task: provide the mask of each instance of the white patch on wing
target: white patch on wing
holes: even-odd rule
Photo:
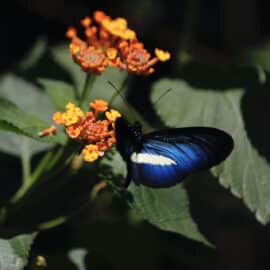
[[[169,165],[176,165],[177,163],[173,160],[167,157],[161,155],[157,155],[145,153],[135,153],[135,152],[131,154],[131,161],[135,163],[140,163],[156,165],[164,166]]]

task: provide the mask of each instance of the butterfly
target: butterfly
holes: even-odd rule
[[[132,125],[122,117],[117,119],[115,124],[116,140],[117,142],[116,147],[127,165],[127,174],[125,186],[127,187],[132,180],[138,185],[140,184],[151,187],[157,188],[170,187],[180,182],[188,175],[196,171],[207,169],[218,164],[226,159],[232,151],[234,143],[232,137],[224,131],[215,128],[207,127],[198,127],[170,128],[146,134],[142,134],[142,129],[140,124],[136,122]]]

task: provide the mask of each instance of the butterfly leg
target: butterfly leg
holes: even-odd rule
[[[131,166],[127,166],[127,172],[128,170],[127,176],[125,180],[124,187],[127,188],[131,182],[132,179]]]
[[[131,180],[130,178],[126,178],[124,185],[125,188],[128,188],[129,184],[130,184]]]

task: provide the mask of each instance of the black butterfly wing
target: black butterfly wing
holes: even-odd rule
[[[205,127],[192,127],[186,128],[169,129],[144,135],[139,150],[133,149],[134,151],[129,152],[130,158],[128,166],[129,175],[135,183],[153,187],[167,187],[172,186],[179,182],[186,176],[193,172],[204,169],[207,169],[222,162],[231,152],[233,148],[233,141],[230,135],[218,129]]]

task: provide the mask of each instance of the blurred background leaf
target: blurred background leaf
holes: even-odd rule
[[[46,79],[39,79],[39,82],[44,88],[48,94],[50,98],[52,103],[57,111],[65,111],[66,109],[65,107],[68,102],[71,102],[75,104],[77,103],[75,96],[74,87],[71,85],[62,81]]]
[[[5,98],[17,105],[21,109],[26,112],[21,111],[22,114],[16,114],[14,119],[10,119],[10,123],[12,126],[17,133],[26,135],[24,131],[17,127],[15,123],[11,123],[12,121],[21,121],[19,117],[23,116],[25,112],[33,114],[37,117],[48,120],[50,119],[53,112],[53,108],[48,96],[34,85],[12,74],[7,74],[1,76],[0,83],[0,97]],[[30,138],[23,136],[19,136],[13,133],[0,131],[0,149],[5,152],[17,156],[22,156],[23,150],[27,150],[31,156],[52,146],[52,145],[45,142],[38,142]],[[36,126],[35,131],[31,132],[27,129],[28,134],[40,140],[37,135],[37,132],[51,125],[47,122],[42,122],[43,126],[41,127]],[[27,125],[30,126],[34,126],[30,121]],[[8,123],[7,119],[3,119]],[[64,142],[64,136],[62,138],[63,142]]]
[[[85,270],[87,269],[84,261],[87,254],[88,253],[87,250],[83,249],[76,248],[78,249],[73,249],[68,252],[68,256],[69,258],[77,268],[77,270]]]
[[[26,265],[27,264],[31,246],[36,236],[36,232],[32,234],[25,234],[19,235],[8,240],[0,239],[0,268],[4,270],[23,270]]]

